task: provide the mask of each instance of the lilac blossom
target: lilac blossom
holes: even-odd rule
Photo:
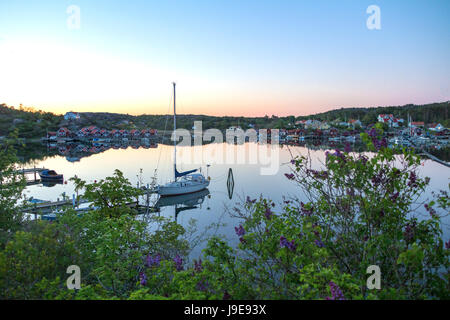
[[[339,286],[332,281],[329,282],[330,290],[332,295],[331,297],[327,297],[326,300],[345,300],[345,298]]]
[[[286,173],[285,176],[290,180],[294,180],[295,177],[294,174],[291,173],[291,174]]]
[[[349,143],[347,142],[345,146],[344,152],[345,151],[346,153],[350,153],[352,150],[352,149]]]
[[[183,269],[183,259],[177,254],[175,258],[172,260],[175,262],[175,266],[177,271],[182,271]]]
[[[294,240],[290,241],[289,241],[283,236],[281,236],[280,239],[280,247],[282,248],[286,247],[287,248],[291,251],[295,251],[297,247]]]
[[[246,201],[248,204],[252,204],[256,202],[256,199],[254,199],[252,200],[248,195]]]
[[[245,235],[246,232],[243,226],[241,225],[238,226],[240,227],[235,227],[235,231],[237,235],[237,236],[241,237],[241,236]]]
[[[160,265],[161,260],[161,256],[159,253],[154,256],[153,256],[149,254],[146,258],[146,263],[147,267],[158,266]]]
[[[321,248],[325,247],[324,243],[320,240],[317,240],[317,239],[313,242],[315,243],[317,247]]]
[[[197,272],[201,272],[203,269],[202,261],[200,258],[197,262],[197,260],[194,260],[194,270]]]
[[[143,272],[141,272],[139,273],[140,283],[143,287],[144,286],[147,284],[147,277],[145,273]]]
[[[272,218],[273,214],[273,213],[269,207],[267,207],[264,214],[267,220],[270,220]]]

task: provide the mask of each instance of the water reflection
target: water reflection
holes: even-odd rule
[[[227,215],[226,211],[238,206],[240,202],[248,196],[253,199],[261,196],[272,199],[278,205],[274,210],[280,210],[284,198],[298,198],[302,201],[307,201],[297,186],[283,175],[290,172],[290,161],[294,155],[311,156],[313,169],[318,169],[325,160],[325,152],[335,147],[343,148],[337,144],[311,144],[307,142],[296,145],[279,145],[279,171],[274,175],[260,175],[261,164],[239,163],[217,163],[215,154],[230,150],[237,153],[240,148],[249,154],[253,144],[235,145],[214,143],[198,147],[182,147],[180,153],[192,150],[195,155],[203,151],[204,157],[198,162],[184,163],[181,156],[177,165],[184,171],[211,164],[208,174],[212,179],[206,195],[193,194],[172,199],[158,199],[157,195],[152,195],[150,204],[160,206],[159,214],[170,219],[175,219],[183,226],[188,226],[191,219],[197,220],[197,230],[204,230],[214,223],[227,224],[216,231],[232,244],[239,243],[233,228],[240,223],[236,219]],[[51,148],[43,144],[28,145],[18,151],[21,158],[20,167],[42,167],[54,169],[68,179],[76,175],[89,183],[111,176],[115,169],[120,169],[133,185],[151,183],[156,169],[158,185],[173,179],[173,144],[160,142],[154,148],[147,144],[138,148],[127,145],[94,146],[72,144],[59,148]],[[431,185],[418,202],[419,204],[431,197],[431,191],[437,191],[448,188],[450,169],[430,160],[424,160],[420,172],[421,177],[431,177]],[[39,185],[31,185],[26,188],[25,195],[49,201],[56,201],[64,193],[70,197],[75,193],[72,180],[66,183],[53,185],[50,189]],[[444,232],[444,238],[448,239],[449,231],[447,217]],[[362,146],[352,144],[352,148],[355,152],[364,151]],[[233,179],[229,179],[230,168],[232,169]],[[202,247],[192,254],[199,253]],[[273,148],[268,144],[266,149]]]
[[[168,197],[162,197],[156,202],[155,207],[159,209],[163,207],[168,207],[173,206],[175,210],[175,221],[178,221],[178,216],[181,212],[200,208],[204,201],[207,196],[210,197],[210,191],[206,189],[193,193]]]

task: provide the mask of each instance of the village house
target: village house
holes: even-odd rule
[[[437,124],[432,124],[427,128],[431,131],[438,132],[440,132],[446,129],[446,128],[439,123]]]
[[[123,138],[127,138],[129,135],[129,134],[128,130],[123,129],[118,131],[120,132],[120,133]]]
[[[69,137],[71,133],[66,127],[64,127],[60,128],[57,132],[57,136],[60,137]]]
[[[77,136],[80,138],[83,138],[88,136],[89,135],[89,131],[88,128],[87,129],[86,127],[81,129],[77,132]]]
[[[297,126],[303,126],[303,128],[306,124],[307,120],[298,120],[300,121],[296,121],[295,124]]]
[[[57,132],[48,132],[47,135],[47,139],[52,140],[56,140],[57,138]]]
[[[321,127],[322,123],[321,121],[315,120],[306,120],[305,124],[305,128],[308,129],[319,129]]]
[[[404,120],[400,118],[396,118],[391,114],[382,114],[378,115],[378,122],[386,123],[389,127],[399,127],[402,123],[403,125]]]
[[[102,138],[103,137],[106,138],[110,136],[110,132],[108,130],[104,129],[100,130],[100,134]]]
[[[67,120],[78,120],[80,119],[80,115],[77,113],[72,112],[68,112],[64,115],[64,119]]]
[[[423,121],[419,121],[417,122],[410,122],[409,127],[414,128],[423,128],[425,124]]]
[[[120,131],[116,129],[113,129],[111,132],[111,136],[117,138],[121,137],[122,135]]]
[[[360,120],[359,119],[355,120],[356,119],[350,119],[348,122],[348,126],[353,128],[354,129],[359,126],[360,127],[362,127],[362,124]]]
[[[136,138],[141,136],[141,135],[140,131],[136,129],[132,129],[130,132],[130,134],[131,136]]]

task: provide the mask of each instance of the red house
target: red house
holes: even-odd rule
[[[57,136],[60,137],[69,137],[70,135],[70,131],[65,127],[60,128],[57,132]]]

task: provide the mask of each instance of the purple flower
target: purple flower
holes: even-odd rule
[[[359,155],[358,160],[364,165],[367,163],[368,159],[367,157],[363,155]]]
[[[297,164],[296,163],[295,159],[293,159],[289,162],[293,165]]]
[[[350,153],[352,150],[352,149],[349,143],[347,142],[345,146],[344,152],[345,151],[346,153]]]
[[[254,200],[250,199],[250,198],[248,195],[246,201],[249,205],[251,203],[252,204],[256,202],[256,199],[252,199]]]
[[[375,138],[377,137],[377,132],[375,128],[372,128],[368,131],[365,132],[370,136],[368,137]]]
[[[147,267],[158,266],[159,266],[161,261],[161,257],[159,253],[154,256],[154,257],[149,254],[146,258],[146,263]]]
[[[143,272],[141,272],[139,273],[140,283],[143,287],[144,286],[147,284],[147,277],[145,273]]]
[[[395,202],[399,196],[399,192],[397,192],[393,194],[390,196],[391,201]]]
[[[417,176],[415,172],[411,170],[409,178],[408,186],[412,187],[416,187],[417,186],[416,179],[417,181]]]
[[[241,236],[245,235],[246,232],[243,226],[241,225],[238,226],[240,227],[235,227],[235,231],[237,235],[237,236],[241,237]]]
[[[286,246],[287,244],[287,239],[283,236],[281,236],[280,239],[280,247],[282,248]]]
[[[285,176],[290,180],[294,180],[295,177],[294,174],[287,174],[286,172]]]
[[[272,218],[273,214],[273,213],[269,207],[267,207],[264,214],[267,220],[270,220]]]
[[[315,243],[317,247],[321,248],[325,247],[324,243],[320,240],[317,240],[317,239],[313,242]]]
[[[414,237],[416,228],[416,221],[411,222],[413,223],[408,223],[405,228],[405,230],[403,233],[405,239],[408,243],[412,241]]]
[[[222,299],[224,300],[228,300],[231,299],[231,295],[226,291],[225,291]]]
[[[431,217],[435,217],[436,215],[436,210],[432,207],[427,204],[424,205],[424,206],[426,210],[427,210]]]
[[[172,260],[175,262],[175,266],[177,271],[182,271],[183,269],[183,259],[177,254],[175,258]]]
[[[446,249],[450,249],[450,238],[449,241],[445,243],[445,247]]]
[[[339,286],[332,281],[331,280],[329,284],[332,297],[327,297],[326,300],[345,300],[345,298]]]
[[[203,270],[202,261],[200,258],[199,261],[194,260],[194,270],[197,272],[201,272]]]
[[[315,208],[307,209],[304,203],[302,201],[301,203],[301,211],[302,215],[311,216],[313,212],[313,209]]]
[[[282,248],[286,247],[287,248],[291,251],[295,251],[297,247],[294,240],[290,241],[289,241],[283,236],[281,236],[280,239],[280,247]]]
[[[208,282],[204,280],[200,280],[197,284],[196,289],[200,291],[206,291],[208,286]]]

